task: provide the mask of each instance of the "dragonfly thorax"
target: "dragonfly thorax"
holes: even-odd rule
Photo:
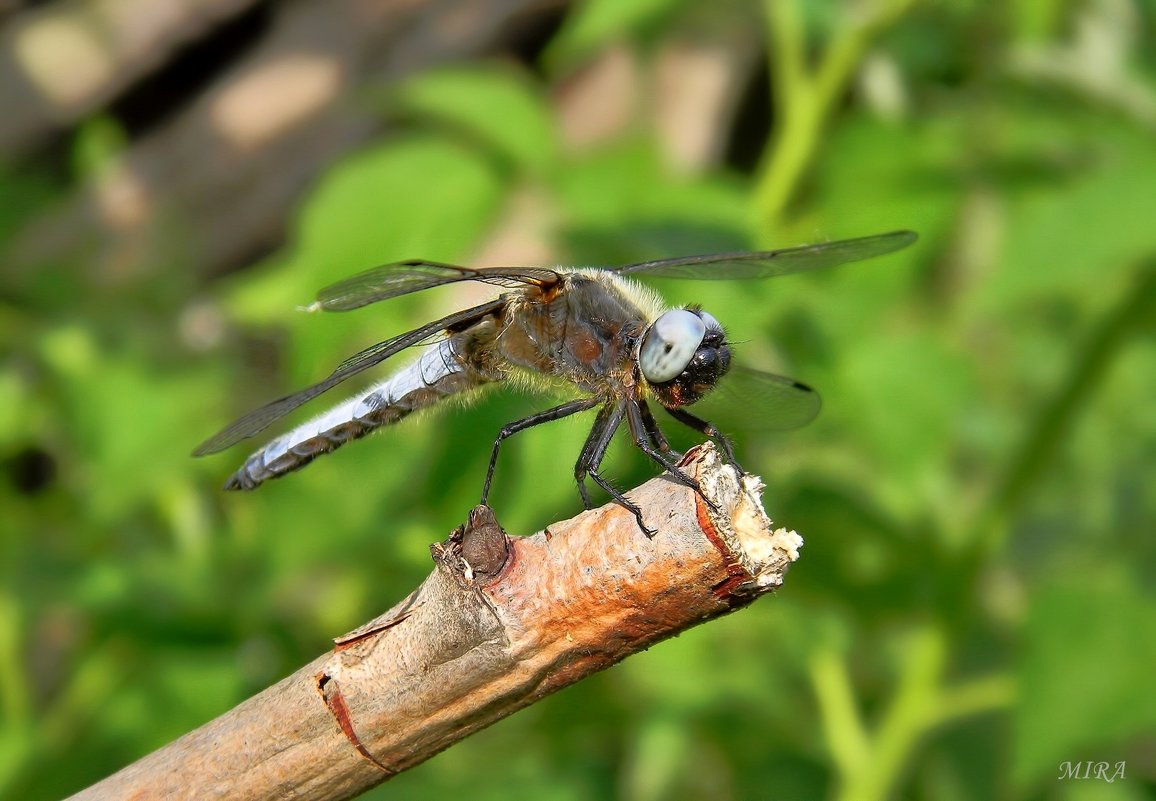
[[[713,388],[729,368],[731,356],[722,327],[711,314],[695,308],[670,310],[659,316],[642,337],[638,351],[639,370],[661,403],[671,409],[694,403]]]

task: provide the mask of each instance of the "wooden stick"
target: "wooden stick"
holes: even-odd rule
[[[794,531],[774,530],[760,506],[758,478],[739,479],[709,444],[689,453],[683,463],[718,507],[717,513],[695,493],[667,478],[656,478],[630,494],[658,535],[648,540],[628,511],[614,504],[587,512],[526,538],[508,538],[487,507],[475,507],[468,523],[432,549],[437,567],[415,591],[386,614],[337,640],[337,648],[231,711],[73,797],[77,798],[348,799],[423,761],[465,737],[559,689],[692,626],[741,607],[780,585],[802,542]]]

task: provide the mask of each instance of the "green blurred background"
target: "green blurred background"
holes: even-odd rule
[[[189,450],[239,413],[321,377],[349,353],[479,298],[475,287],[427,293],[344,315],[297,314],[321,285],[375,264],[414,256],[472,264],[601,264],[722,249],[775,247],[911,227],[922,239],[903,253],[818,274],[745,285],[661,283],[670,303],[701,302],[727,325],[746,363],[796,376],[823,392],[824,414],[798,433],[739,438],[740,458],[766,481],[769,514],[807,539],[801,558],[776,596],[661,645],[492,727],[365,797],[414,799],[466,793],[473,799],[1156,799],[1156,96],[1156,4],[1151,0],[859,0],[353,2],[205,0],[196,10],[138,0],[125,3],[0,3],[0,637],[0,798],[52,800],[84,787],[228,709],[326,650],[334,638],[392,605],[431,569],[427,548],[460,522],[478,497],[490,445],[500,425],[544,403],[502,392],[348,447],[250,495],[219,491],[249,449],[194,461]],[[491,501],[511,533],[530,533],[581,508],[570,476],[588,418],[528,431],[505,447]],[[624,442],[615,442],[606,471],[627,488],[655,471]],[[1114,782],[1062,778],[1064,762],[1126,763]]]

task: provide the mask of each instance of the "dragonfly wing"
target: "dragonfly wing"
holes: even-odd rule
[[[808,424],[817,416],[822,405],[820,395],[809,386],[788,377],[735,365],[721,380],[717,387],[702,400],[688,409],[695,414],[703,416],[724,430],[735,429],[750,432],[791,430]]]
[[[305,403],[359,373],[414,345],[432,340],[445,333],[464,329],[503,307],[505,301],[499,298],[481,305],[466,309],[369,347],[342,362],[328,377],[309,387],[274,401],[243,416],[203,443],[193,452],[193,456],[203,456],[223,450],[240,441],[255,435]]]
[[[900,230],[866,237],[760,252],[748,252],[713,254],[648,261],[614,268],[620,274],[705,280],[757,279],[809,271],[880,256],[905,248],[916,241],[918,235],[911,231]]]
[[[469,268],[420,260],[409,260],[375,267],[330,285],[319,292],[314,308],[329,311],[347,311],[391,298],[460,281],[478,281],[501,286],[548,285],[561,279],[556,271],[544,268]]]

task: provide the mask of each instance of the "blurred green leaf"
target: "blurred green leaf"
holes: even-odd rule
[[[529,76],[505,67],[494,66],[488,68],[452,69],[423,73],[409,80],[391,95],[400,108],[419,119],[429,118],[478,141],[484,148],[492,148],[502,159],[532,175],[543,175],[551,169],[557,157],[557,137],[550,111],[540,88],[532,84]]]
[[[79,453],[84,454],[84,470],[73,477],[79,487],[101,487],[87,494],[87,511],[97,520],[111,521],[162,489],[187,469],[188,454],[195,435],[174,436],[174,432],[191,432],[200,418],[200,384],[188,373],[163,379],[148,363],[101,354],[89,362],[62,369],[58,377],[71,436]],[[167,447],[157,449],[157,442],[168,442]]]
[[[1108,289],[1127,277],[1140,259],[1156,252],[1156,227],[1151,225],[1150,204],[1156,168],[1156,150],[1151,131],[1139,130],[1107,115],[1097,120],[1092,135],[1075,139],[1070,146],[1079,148],[1079,157],[1066,176],[1062,193],[1039,186],[1015,195],[1006,212],[1006,244],[999,271],[986,281],[984,298],[988,304],[1000,304],[1012,308],[1037,305],[1041,296],[1085,293],[1090,286]],[[1050,139],[1052,147],[1064,140]]]
[[[557,64],[568,64],[589,57],[594,50],[616,41],[639,29],[652,25],[684,5],[685,0],[587,0],[581,4],[551,44],[549,60]]]
[[[349,158],[329,174],[302,211],[293,247],[266,262],[256,275],[243,278],[230,299],[232,308],[244,319],[285,322],[296,305],[308,305],[318,289],[341,278],[382,263],[412,258],[452,261],[462,258],[494,218],[505,185],[483,155],[441,136],[407,138],[378,145]],[[330,328],[337,316],[326,315]]]
[[[824,199],[819,213],[804,213],[790,225],[791,240],[865,235],[895,229],[914,229],[921,239],[897,258],[905,258],[930,248],[949,226],[961,203],[958,176],[953,175],[963,154],[960,147],[966,142],[965,119],[948,111],[902,125],[888,123],[862,114],[848,119],[834,131],[817,164],[816,189]]]
[[[746,243],[747,200],[741,184],[722,174],[693,178],[672,175],[661,162],[653,142],[641,138],[576,159],[559,174],[556,188],[569,224],[566,238],[577,264],[618,264],[658,257],[742,248]]]
[[[873,337],[864,337],[857,347],[841,355],[842,384],[834,390],[839,400],[838,413],[843,420],[852,420],[851,426],[857,435],[865,437],[877,454],[888,475],[909,486],[912,479],[933,470],[949,451],[960,422],[975,402],[970,363],[960,354],[953,352],[943,344],[912,334],[887,335],[877,331]]]

